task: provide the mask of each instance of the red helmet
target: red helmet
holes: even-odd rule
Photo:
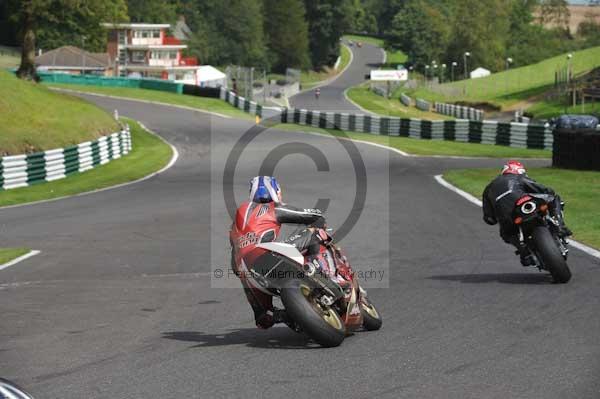
[[[527,173],[527,172],[524,166],[521,162],[513,160],[509,160],[503,167],[502,172],[503,175],[510,174],[523,175]]]

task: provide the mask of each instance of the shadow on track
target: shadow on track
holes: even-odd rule
[[[273,349],[316,349],[321,347],[302,334],[299,334],[285,327],[276,327],[265,331],[255,328],[231,329],[223,333],[209,334],[196,331],[182,331],[166,332],[162,333],[162,338],[199,343],[191,348],[213,347],[244,344],[250,347],[266,348]]]
[[[451,281],[455,281],[463,283],[493,283],[516,284],[546,284],[553,283],[550,274],[539,273],[533,274],[535,273],[490,273],[488,274],[467,274],[445,275],[437,275],[428,277],[428,279],[434,280]]]

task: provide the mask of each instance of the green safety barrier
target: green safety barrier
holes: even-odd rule
[[[108,77],[92,75],[79,75],[69,74],[47,73],[38,73],[42,82],[49,83],[70,84],[87,85],[109,87],[117,87],[138,88],[169,92],[179,94],[183,94],[183,84],[167,80],[153,79],[140,79],[120,77]]]

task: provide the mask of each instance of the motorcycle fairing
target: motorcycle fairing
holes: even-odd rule
[[[290,244],[277,242],[268,242],[266,243],[262,243],[256,244],[256,247],[280,254],[294,261],[300,265],[304,265],[304,257],[298,250],[295,246]]]

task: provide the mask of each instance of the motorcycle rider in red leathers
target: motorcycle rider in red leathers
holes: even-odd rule
[[[250,193],[249,200],[243,203],[238,209],[230,233],[230,242],[232,246],[232,268],[241,281],[247,298],[253,310],[257,327],[265,329],[271,327],[274,323],[282,320],[283,316],[282,311],[273,308],[271,296],[261,291],[250,283],[248,279],[248,267],[259,257],[265,253],[265,249],[257,248],[255,244],[276,241],[279,237],[280,228],[283,223],[308,225],[308,227],[283,241],[293,245],[306,257],[308,262],[325,265],[319,254],[321,242],[328,239],[327,233],[323,230],[325,226],[325,220],[320,209],[301,209],[282,203],[282,192],[276,178],[267,176],[257,176],[250,181]]]

